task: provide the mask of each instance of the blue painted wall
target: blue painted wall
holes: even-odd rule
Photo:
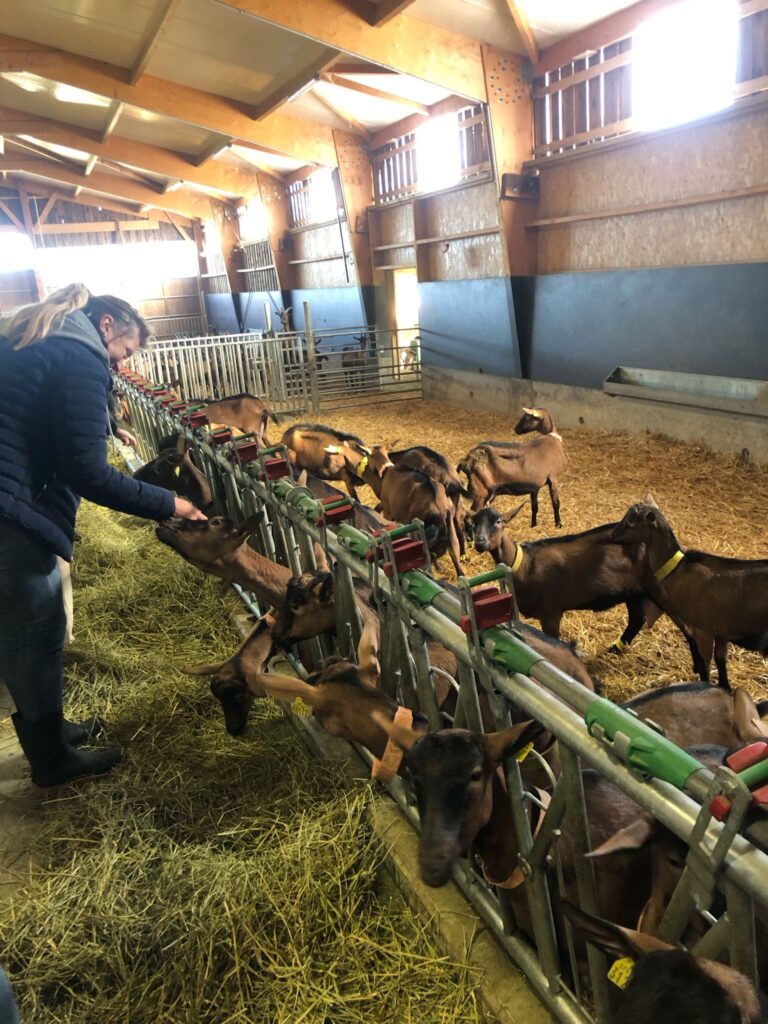
[[[284,293],[286,305],[292,305],[292,322],[296,330],[304,331],[304,315],[303,302],[309,301],[313,332],[350,328],[349,332],[345,332],[321,342],[320,348],[342,349],[346,346],[355,344],[354,336],[359,333],[359,328],[368,323],[360,288],[356,286],[335,288],[299,289]]]
[[[526,320],[526,302],[531,312],[528,328],[521,327],[523,360],[528,376],[535,380],[600,388],[605,377],[618,365],[759,379],[768,379],[768,263],[741,264],[548,275],[514,281],[514,292],[520,315]]]
[[[272,329],[280,330],[279,311],[283,309],[283,299],[280,291],[264,292],[244,292],[234,294],[234,300],[239,319],[245,331],[252,330],[266,330],[267,328],[264,312],[265,302],[270,309],[272,321]]]
[[[439,282],[419,283],[420,312],[419,317],[423,364],[446,369],[468,370],[504,376],[521,377],[521,368],[511,282],[504,278]]]
[[[232,294],[228,293],[214,294],[204,295],[206,311],[210,332],[215,334],[240,333],[240,328]]]

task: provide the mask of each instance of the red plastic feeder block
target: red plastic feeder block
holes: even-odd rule
[[[472,599],[478,631],[512,620],[514,612],[512,594],[500,592],[493,587],[488,587],[472,592]],[[459,623],[462,630],[467,634],[471,633],[472,628],[469,616],[462,616]]]
[[[392,563],[386,563],[383,567],[386,576],[391,578],[396,570],[398,574],[424,566],[425,556],[423,541],[417,539],[403,538],[393,542],[392,547],[394,559],[394,569]]]
[[[230,428],[223,428],[211,432],[210,438],[214,445],[219,445],[231,441],[233,436]]]
[[[182,401],[175,401],[170,406],[171,411],[176,415],[179,415],[186,411],[187,407],[186,402]]]
[[[324,516],[318,517],[316,521],[317,526],[322,525],[323,520],[328,524],[333,524],[343,521],[352,517],[354,513],[354,508],[350,501],[337,499],[338,498],[332,498],[321,499],[320,503],[324,506]]]
[[[203,413],[194,413],[185,418],[187,424],[194,429],[205,426],[208,422],[207,416]]]
[[[257,443],[253,442],[247,442],[234,448],[232,458],[242,464],[246,464],[256,459],[259,454],[259,448]]]
[[[768,742],[762,741],[756,741],[744,747],[727,757],[726,762],[727,766],[733,771],[738,773],[760,762],[768,757]]]
[[[276,457],[265,459],[263,465],[264,471],[267,479],[272,480],[279,479],[285,477],[290,476],[290,467],[288,461],[284,458]]]

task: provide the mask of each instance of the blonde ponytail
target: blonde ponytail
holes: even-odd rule
[[[55,333],[69,313],[87,306],[91,299],[91,294],[83,283],[74,283],[54,291],[42,302],[26,306],[2,323],[2,334],[15,350],[20,350],[43,341],[48,335]]]

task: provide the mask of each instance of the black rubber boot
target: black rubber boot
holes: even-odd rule
[[[27,721],[17,713],[11,717],[21,746],[31,766],[32,781],[41,788],[60,785],[80,777],[105,773],[122,759],[122,751],[117,748],[89,751],[78,750],[67,742],[64,735],[64,719],[59,711],[35,721]]]
[[[98,717],[94,717],[79,723],[71,722],[65,719],[63,728],[65,742],[72,746],[79,746],[83,744],[89,743],[101,734],[104,727],[102,722]]]

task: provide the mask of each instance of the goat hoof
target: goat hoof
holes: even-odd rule
[[[620,655],[623,653],[622,648],[618,647],[615,643],[609,647],[608,652],[609,654]]]

